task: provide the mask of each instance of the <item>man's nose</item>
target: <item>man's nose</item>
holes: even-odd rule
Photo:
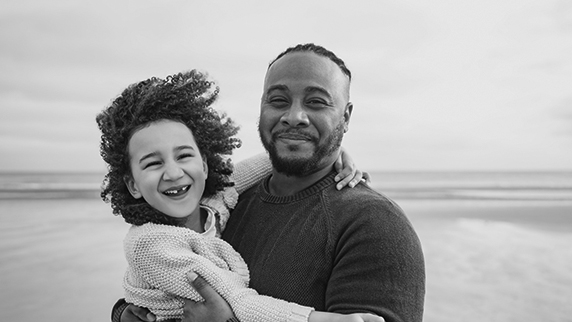
[[[302,103],[295,101],[291,105],[284,113],[281,118],[281,122],[285,125],[293,127],[307,126],[309,124],[309,120],[305,109]]]

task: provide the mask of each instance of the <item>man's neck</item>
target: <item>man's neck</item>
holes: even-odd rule
[[[311,174],[302,177],[288,176],[273,169],[272,175],[269,180],[268,187],[270,194],[277,196],[288,196],[293,195],[313,185],[333,170],[333,164],[332,164]]]

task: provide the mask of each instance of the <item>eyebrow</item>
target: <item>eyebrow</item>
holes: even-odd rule
[[[321,93],[331,99],[331,96],[329,92],[325,89],[321,87],[317,86],[308,86],[310,87],[306,87],[304,91],[308,94],[308,93],[312,93],[317,92]]]
[[[151,158],[157,156],[158,154],[157,152],[154,152],[147,154],[141,157],[139,161],[139,165],[140,164],[145,160],[149,158]]]
[[[288,87],[285,85],[271,85],[266,92],[267,96],[270,92],[277,90],[285,91],[289,91]]]
[[[304,92],[307,94],[317,92],[321,93],[325,95],[329,98],[331,98],[332,97],[329,92],[325,89],[319,86],[309,86],[304,89]],[[267,95],[273,91],[277,90],[284,91],[289,91],[289,90],[288,86],[280,84],[276,85],[274,85],[270,86],[266,92]]]
[[[187,149],[195,150],[194,147],[193,147],[189,145],[180,145],[182,146],[177,146],[175,149],[175,151],[179,151]]]

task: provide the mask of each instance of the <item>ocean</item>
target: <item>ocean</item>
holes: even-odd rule
[[[376,190],[396,200],[441,200],[445,199],[468,200],[559,201],[572,202],[572,171],[561,172],[371,172],[371,186]],[[99,193],[104,174],[100,173],[73,173],[0,173],[0,199],[56,199],[99,198]]]

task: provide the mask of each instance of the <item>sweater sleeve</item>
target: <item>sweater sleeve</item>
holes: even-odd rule
[[[240,194],[252,187],[262,179],[271,173],[272,167],[269,157],[266,153],[261,153],[241,161],[236,164],[231,179],[235,184],[236,191]]]
[[[164,292],[197,301],[203,300],[191,285],[186,276],[189,271],[193,271],[207,281],[229,304],[240,321],[265,322],[275,321],[292,322],[305,322],[312,309],[266,296],[259,295],[254,289],[248,288],[248,271],[240,255],[234,251],[230,245],[220,239],[205,237],[190,231],[183,239],[178,235],[162,231],[144,235],[136,241],[133,263],[136,269],[140,271],[148,283]]]
[[[388,322],[422,322],[425,286],[425,276],[423,255],[419,240],[411,225],[399,207],[389,201],[385,204],[362,200],[359,205],[352,205],[360,211],[352,220],[347,220],[340,229],[342,232],[335,244],[335,254],[334,264],[326,295],[326,304],[328,311],[343,313],[366,311],[383,317]]]

